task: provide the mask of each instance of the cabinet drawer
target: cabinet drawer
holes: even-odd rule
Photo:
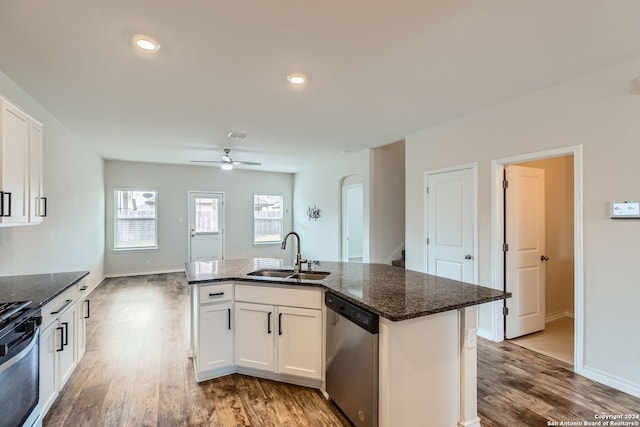
[[[233,299],[233,283],[223,283],[225,284],[220,284],[204,286],[199,287],[199,300],[200,304],[204,304],[214,302],[229,301]]]
[[[236,285],[236,301],[241,301],[254,303],[307,308],[318,309],[322,309],[322,291],[317,288],[296,289],[266,286]]]
[[[77,293],[79,297],[83,296],[87,294],[88,294],[89,289],[85,279],[83,277],[76,285]]]
[[[74,304],[77,297],[77,286],[72,286],[59,295],[53,300],[48,303],[41,309],[42,321],[42,325],[43,329],[60,316],[60,314],[66,310],[72,305]]]

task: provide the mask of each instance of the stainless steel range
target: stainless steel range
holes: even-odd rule
[[[39,367],[38,363],[39,351],[39,327],[41,320],[39,307],[33,307],[31,301],[0,303],[0,415],[0,427],[8,427],[25,426],[29,427],[41,425],[41,421],[39,417]]]

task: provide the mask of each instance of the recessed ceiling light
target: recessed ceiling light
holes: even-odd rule
[[[292,84],[296,85],[300,85],[304,84],[306,80],[306,76],[302,74],[298,73],[294,73],[287,76],[287,80]]]
[[[160,44],[152,38],[147,36],[137,35],[133,39],[136,46],[146,51],[156,51],[160,48]]]

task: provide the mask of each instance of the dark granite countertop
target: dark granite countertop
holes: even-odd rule
[[[439,277],[385,264],[322,262],[315,269],[332,273],[323,280],[301,280],[254,276],[247,276],[247,273],[264,268],[287,268],[283,260],[267,258],[252,258],[254,259],[199,261],[184,264],[188,283],[194,285],[221,281],[250,282],[256,285],[270,285],[315,286],[331,291],[344,298],[389,320],[398,321],[419,317],[508,298],[512,294],[485,287]]]
[[[11,276],[0,277],[0,302],[32,301],[32,307],[34,308],[43,306],[70,287],[89,274],[89,271],[79,271],[77,272],[71,272],[29,275]]]

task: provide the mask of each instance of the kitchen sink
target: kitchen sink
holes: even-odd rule
[[[289,278],[291,278],[303,280],[321,280],[328,276],[328,275],[332,273],[328,272],[317,271],[314,271],[310,272],[302,272],[294,274]]]
[[[295,273],[294,270],[286,269],[260,269],[247,274],[248,276],[271,277],[284,278],[300,280],[321,280],[328,276],[331,272],[315,271],[311,271]]]
[[[286,278],[294,274],[294,270],[280,269],[260,269],[247,274],[247,275],[252,276],[271,277]]]

